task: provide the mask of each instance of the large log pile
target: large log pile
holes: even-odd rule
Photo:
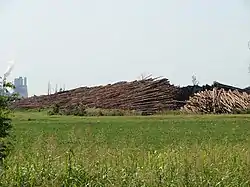
[[[188,86],[182,87],[181,86],[180,91],[176,99],[179,101],[185,101],[189,100],[190,96],[192,96],[196,93],[207,90],[212,90],[213,88],[212,86],[208,85],[200,86],[196,85],[190,86],[190,85]]]
[[[83,87],[72,90],[45,96],[32,97],[15,102],[13,106],[16,108],[24,108],[28,109],[35,108],[46,108],[50,107],[55,104],[59,105],[61,109],[68,109],[76,107],[80,104],[90,108],[116,109],[129,110],[133,110],[150,114],[157,112],[157,111],[168,110],[179,108],[178,104],[175,99],[180,89],[177,87],[169,83],[168,79],[151,79],[129,82],[121,82],[110,85],[104,86],[90,87]]]
[[[195,93],[193,97],[191,97],[187,103],[182,109],[184,111],[190,113],[236,113],[244,111],[250,108],[250,95],[245,92],[241,93],[237,90],[231,91],[232,90],[226,91],[224,89],[220,89],[214,88],[213,90],[209,90],[198,92],[200,93]]]
[[[250,94],[250,89],[249,87],[245,88],[241,89],[243,88],[240,88],[224,84],[220,83],[216,81],[215,80],[212,86],[213,88],[217,88],[227,90],[225,91],[233,90],[237,90],[241,93],[245,92],[249,94]]]

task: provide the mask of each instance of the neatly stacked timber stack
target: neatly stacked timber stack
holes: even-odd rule
[[[110,85],[93,87],[92,88],[84,87],[60,93],[58,93],[46,96],[31,97],[31,98],[21,100],[16,102],[13,106],[16,108],[45,108],[50,107],[55,104],[59,105],[61,109],[69,109],[79,105],[85,106],[88,108],[118,109],[127,110],[133,110],[150,114],[154,113],[158,111],[174,109],[178,108],[178,103],[175,102],[175,99],[180,89],[177,87],[169,83],[168,79],[154,79],[149,79],[130,82],[121,82]]]
[[[200,93],[195,93],[193,97],[191,97],[187,103],[181,110],[190,113],[237,113],[242,111],[246,111],[250,106],[250,95],[246,93],[245,92],[241,93],[237,90],[231,91],[232,90],[226,91],[223,89],[219,89],[215,88],[212,90],[207,91],[209,90],[198,92]]]

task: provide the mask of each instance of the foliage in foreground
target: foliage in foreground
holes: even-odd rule
[[[8,158],[5,171],[0,177],[0,186],[82,186],[177,186],[250,186],[249,178],[250,174],[249,151],[240,146],[232,147],[228,146],[202,147],[195,145],[189,148],[177,147],[174,149],[167,148],[163,151],[145,152],[134,149],[125,149],[119,150],[107,148],[87,147],[78,147],[74,152],[70,150],[65,153],[59,154],[53,151],[54,146],[52,143],[50,150],[38,150],[34,148],[28,152],[18,151],[15,156]]]
[[[9,83],[5,83],[7,82],[3,81],[3,85],[1,85],[0,90],[0,166],[2,165],[3,159],[5,159],[9,152],[11,146],[9,141],[7,139],[8,135],[9,137],[9,132],[11,129],[12,128],[10,115],[10,111],[9,107],[11,102],[15,99],[16,95],[12,95],[12,96],[7,95],[8,91],[7,88],[9,88],[14,87]]]
[[[173,116],[165,117],[161,116],[155,117],[95,117],[53,116],[49,117],[40,113],[33,113],[18,116],[14,119],[17,142],[15,149],[5,161],[5,169],[0,178],[0,186],[102,186],[228,186],[249,186],[250,174],[249,118],[245,116],[219,116],[215,117],[205,116]]]

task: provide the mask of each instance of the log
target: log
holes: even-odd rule
[[[223,90],[225,89],[219,89],[215,88],[212,90],[207,90],[194,94],[194,96],[190,98],[186,105],[183,105],[185,106],[181,108],[182,111],[190,113],[233,113],[243,111],[249,109],[250,103],[250,95],[244,92],[242,93],[236,90],[232,91],[231,90],[227,91]]]
[[[128,82],[119,82],[114,84],[110,84],[105,86],[87,87],[83,87],[63,92],[64,93],[58,93],[47,96],[32,97],[18,101],[13,104],[13,107],[18,108],[26,107],[27,108],[44,108],[53,106],[55,104],[59,104],[61,110],[74,110],[80,104],[81,106],[108,109],[115,109],[132,110],[143,111],[150,114],[165,109],[178,109],[181,103],[173,102],[177,100],[176,99],[177,94],[180,90],[180,88],[170,84],[167,78],[159,79],[150,78],[145,80]]]

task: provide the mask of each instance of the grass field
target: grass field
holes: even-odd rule
[[[250,115],[193,116],[177,115],[142,117],[83,117],[61,116],[48,116],[44,113],[20,112],[15,114],[13,122],[14,126],[13,132],[15,147],[5,162],[6,166],[0,177],[0,186],[116,186],[201,186],[250,186]]]

